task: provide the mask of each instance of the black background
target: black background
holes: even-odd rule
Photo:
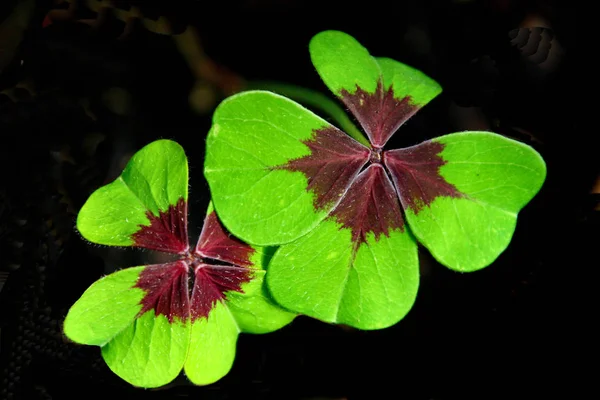
[[[597,172],[597,158],[579,129],[577,116],[575,8],[556,1],[462,1],[335,2],[287,0],[223,2],[184,1],[116,1],[99,14],[92,7],[97,1],[79,1],[79,8],[67,18],[55,17],[69,4],[38,0],[25,30],[0,30],[0,147],[2,182],[0,193],[0,324],[0,399],[62,399],[72,396],[125,396],[129,398],[266,399],[359,399],[538,398],[567,388],[572,396],[585,381],[577,371],[581,325],[575,315],[581,305],[572,299],[594,263],[587,256],[599,223],[591,191]],[[280,81],[328,92],[311,65],[307,47],[310,37],[324,29],[340,29],[352,35],[377,56],[387,56],[421,69],[440,83],[445,92],[407,122],[390,142],[390,147],[408,146],[442,134],[471,129],[491,130],[525,142],[539,151],[547,162],[548,176],[543,189],[519,215],[516,232],[508,249],[489,268],[467,275],[446,270],[421,249],[422,279],[417,301],[409,315],[393,328],[365,333],[300,317],[288,327],[264,336],[240,335],[236,361],[230,374],[212,386],[194,387],[182,376],[166,388],[151,390],[135,389],[107,370],[98,348],[71,344],[61,335],[60,325],[69,307],[93,281],[113,270],[149,260],[153,255],[135,250],[108,249],[86,243],[73,228],[77,210],[93,190],[115,178],[131,154],[154,139],[170,138],[184,145],[190,164],[190,232],[197,235],[210,194],[202,175],[204,141],[214,107],[225,96],[244,87],[244,82]],[[195,77],[171,36],[183,32],[189,24],[196,28],[214,75]],[[136,4],[144,21],[157,21],[162,16],[170,22],[170,35],[154,33],[139,19],[127,28],[115,10],[128,11]],[[203,87],[203,107],[191,107],[188,99],[193,86]],[[0,20],[6,24],[18,1],[0,2]],[[16,43],[15,52],[8,51],[8,43]]]

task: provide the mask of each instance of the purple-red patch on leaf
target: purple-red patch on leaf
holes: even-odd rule
[[[209,258],[240,266],[248,266],[252,265],[250,258],[255,251],[252,247],[229,234],[224,228],[220,222],[214,210],[205,218],[204,226],[195,250],[195,253],[205,258]]]
[[[151,310],[155,310],[155,315],[165,315],[171,324],[177,316],[181,321],[185,321],[189,314],[188,266],[184,261],[175,261],[177,262],[163,264],[151,265],[143,269],[134,287],[144,290],[146,293],[141,302],[142,308],[139,314],[140,316],[146,312]]]
[[[416,214],[426,206],[430,205],[434,199],[441,196],[448,197],[464,197],[453,185],[447,182],[440,174],[440,168],[447,162],[439,156],[445,146],[440,142],[428,141],[413,147],[388,151],[384,152],[384,163],[391,175],[402,203],[405,209],[409,208]]]
[[[369,159],[371,151],[338,129],[333,127],[316,130],[312,138],[303,142],[311,151],[311,154],[290,161],[284,165],[273,168],[301,172],[307,177],[308,183],[307,189],[315,194],[314,205],[315,209],[320,210],[337,204],[351,182]]]
[[[404,222],[394,187],[381,164],[372,164],[357,176],[343,199],[330,215],[345,227],[352,230],[352,241],[359,244],[366,243],[367,233],[373,233],[376,241],[382,234],[388,236],[391,230],[403,229]]]
[[[242,286],[253,278],[253,263],[249,258],[256,252],[252,247],[231,236],[222,225],[214,211],[207,215],[197,246],[192,253],[186,248],[180,260],[169,263],[147,266],[141,273],[134,287],[140,288],[146,292],[141,302],[142,308],[139,315],[151,310],[157,315],[165,315],[172,324],[175,317],[184,322],[189,318],[193,321],[199,318],[206,318],[218,301],[225,301],[227,292],[234,291],[243,293]],[[195,274],[190,295],[189,274]],[[171,235],[158,236],[171,240]],[[168,221],[167,217],[155,221]],[[188,217],[184,215],[181,220],[186,221]],[[187,226],[184,231],[187,235]],[[187,247],[187,236],[185,241]]]
[[[189,249],[187,228],[187,202],[182,198],[174,205],[170,205],[167,211],[161,211],[157,217],[149,211],[146,215],[151,224],[147,226],[140,226],[140,230],[132,235],[134,246],[141,247],[153,250],[171,253],[182,254],[186,253]]]
[[[226,300],[226,292],[233,291],[243,293],[242,284],[249,282],[252,278],[252,270],[245,267],[222,265],[199,264],[196,268],[194,287],[192,292],[191,311],[192,322],[199,318],[207,318],[210,312],[214,307],[218,301],[222,301]]]
[[[410,96],[407,96],[400,99],[395,98],[392,86],[385,90],[380,79],[374,93],[369,93],[365,91],[357,85],[355,92],[351,94],[346,89],[342,89],[340,93],[341,99],[360,123],[367,134],[373,147],[378,148],[382,148],[402,124],[418,111],[419,107],[414,105]]]

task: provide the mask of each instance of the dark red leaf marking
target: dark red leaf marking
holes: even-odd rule
[[[221,224],[215,212],[211,212],[205,219],[201,235],[194,252],[186,250],[179,261],[149,266],[142,271],[135,286],[147,292],[141,301],[142,309],[139,315],[153,309],[156,315],[165,314],[171,324],[176,316],[184,322],[188,317],[193,321],[199,318],[207,318],[217,301],[225,301],[227,292],[234,291],[243,293],[242,285],[253,278],[252,263],[249,259],[255,251],[252,247],[231,236]],[[191,303],[188,273],[194,273],[194,281],[191,293]]]
[[[225,301],[227,292],[232,291],[243,293],[241,286],[244,283],[249,282],[252,278],[252,270],[245,267],[222,265],[199,264],[196,268],[194,287],[192,292],[191,311],[191,315],[192,321],[201,318],[207,318],[210,312],[214,307],[218,301]]]
[[[316,130],[312,138],[303,142],[311,150],[311,154],[291,161],[284,165],[273,168],[301,172],[307,177],[308,183],[307,189],[315,194],[314,205],[315,209],[319,210],[331,207],[338,203],[352,180],[369,159],[370,151],[346,134],[334,127],[330,127]]]
[[[346,89],[342,89],[340,93],[342,101],[350,110],[360,123],[367,134],[374,148],[382,148],[401,125],[413,115],[420,107],[413,104],[410,95],[399,99],[395,98],[392,86],[385,90],[380,79],[374,93],[369,93],[357,86],[355,92],[351,94]]]
[[[154,265],[150,265],[143,269],[134,287],[139,288],[147,292],[141,301],[142,307],[139,316],[150,310],[154,309],[156,316],[161,315],[165,315],[171,324],[177,316],[182,322],[187,319],[190,311],[189,304],[188,273],[188,267],[186,263],[182,261],[175,261],[177,262]]]
[[[439,170],[446,162],[439,155],[445,147],[441,142],[428,141],[409,148],[392,150],[384,152],[384,163],[391,175],[404,209],[411,209],[416,214],[426,206],[430,205],[434,199],[440,196],[451,197],[464,197],[453,184],[449,183],[440,175]]]
[[[359,174],[340,203],[331,214],[345,228],[352,229],[352,241],[358,244],[366,242],[366,235],[372,231],[377,241],[382,234],[388,236],[391,230],[398,229],[403,230],[404,222],[394,187],[381,164],[372,164]]]
[[[220,222],[214,210],[205,219],[203,228],[198,242],[195,251],[201,257],[214,259],[239,266],[243,266],[247,267],[252,265],[250,258],[255,251],[251,246],[230,235],[224,228]]]
[[[140,226],[140,230],[132,235],[134,246],[171,253],[182,254],[186,253],[189,248],[187,230],[187,203],[182,197],[175,205],[171,205],[166,212],[160,212],[158,218],[149,211],[145,214],[150,222],[149,226]]]

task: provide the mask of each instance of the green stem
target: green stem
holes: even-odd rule
[[[350,119],[344,109],[331,99],[320,92],[286,83],[263,81],[252,81],[246,83],[246,88],[250,90],[269,90],[298,101],[303,104],[317,108],[331,116],[339,125],[342,130],[359,142],[367,147],[371,147],[370,142]]]

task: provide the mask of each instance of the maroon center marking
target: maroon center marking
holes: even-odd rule
[[[135,246],[170,253],[183,254],[187,252],[189,248],[187,230],[187,203],[182,197],[175,205],[171,205],[168,210],[164,212],[159,212],[158,218],[149,211],[145,213],[151,224],[147,226],[140,226],[140,230],[131,236]]]
[[[447,182],[440,174],[439,169],[447,162],[439,156],[444,148],[444,144],[433,141],[428,141],[409,148],[386,151],[384,155],[384,163],[390,173],[403,206],[405,209],[409,208],[416,214],[426,206],[430,205],[434,199],[440,196],[460,198],[465,196],[453,185]]]
[[[177,316],[182,322],[190,318],[192,322],[199,318],[206,318],[218,301],[226,301],[227,292],[234,291],[243,293],[242,285],[253,278],[253,263],[249,258],[256,252],[252,247],[231,236],[222,226],[215,213],[211,212],[206,218],[199,241],[194,252],[186,250],[181,259],[174,262],[147,266],[141,273],[134,287],[140,288],[146,292],[141,301],[142,307],[139,315],[153,309],[156,315],[165,315],[171,324]],[[194,281],[190,297],[189,278],[190,273],[194,274]]]
[[[200,318],[208,318],[209,313],[215,306],[218,301],[225,301],[227,293],[233,291],[243,293],[241,285],[251,280],[253,275],[252,270],[248,268],[235,266],[200,264],[196,267],[194,287],[192,293],[192,297],[191,316],[192,322]]]
[[[403,230],[404,222],[394,187],[381,164],[371,164],[355,179],[341,202],[331,214],[345,228],[351,229],[353,242],[358,244],[366,242],[367,233],[373,232],[377,241],[382,234],[388,236],[391,230],[398,229]]]
[[[195,253],[202,257],[219,260],[234,265],[247,267],[253,265],[249,258],[256,252],[252,247],[229,234],[224,228],[220,222],[214,210],[205,218],[204,226],[195,250]]]
[[[413,104],[410,95],[400,99],[395,99],[392,85],[385,91],[381,80],[380,79],[374,93],[368,93],[358,86],[353,94],[349,93],[346,89],[342,89],[340,93],[342,101],[350,110],[360,123],[367,134],[374,148],[382,148],[401,125],[413,115],[420,107]]]
[[[284,165],[273,168],[302,172],[306,177],[308,181],[307,189],[315,194],[314,205],[315,209],[319,210],[334,206],[339,202],[341,197],[360,170],[368,162],[371,151],[338,129],[333,127],[322,129],[316,130],[312,138],[303,142],[310,150],[311,154],[288,162]]]
[[[150,310],[154,309],[156,316],[161,315],[165,315],[172,324],[176,316],[184,322],[189,314],[188,265],[182,261],[177,261],[172,263],[160,264],[147,266],[141,273],[134,287],[143,289],[146,293],[141,301],[142,307],[139,316]]]

